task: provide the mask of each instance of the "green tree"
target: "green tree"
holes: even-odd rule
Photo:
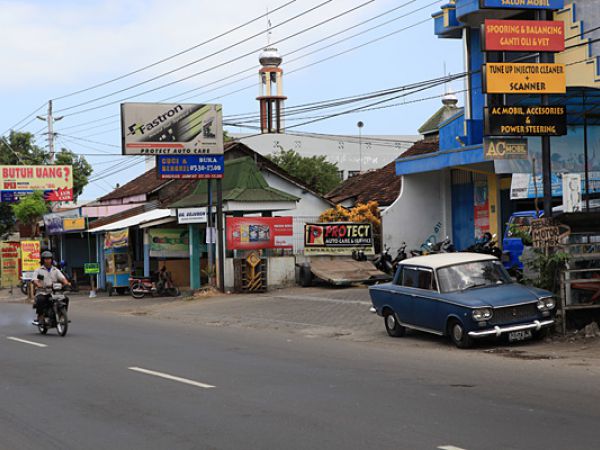
[[[73,188],[74,200],[76,200],[83,191],[84,187],[88,184],[89,176],[92,174],[93,170],[91,166],[84,157],[76,154],[66,148],[62,148],[60,152],[55,155],[55,165],[72,165],[73,175]]]
[[[335,188],[341,181],[339,175],[337,164],[333,163],[327,161],[325,156],[321,155],[319,156],[303,157],[293,150],[281,151],[267,156],[278,165],[286,171],[297,178],[304,181],[307,185],[320,194],[324,194]]]
[[[23,224],[31,227],[34,231],[34,235],[38,235],[38,223],[48,211],[48,206],[41,192],[35,192],[32,194],[24,197],[19,202],[12,205],[13,212],[17,220]]]

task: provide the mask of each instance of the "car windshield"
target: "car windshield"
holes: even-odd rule
[[[438,270],[439,287],[442,292],[449,292],[460,291],[472,288],[490,286],[511,283],[512,280],[502,265],[499,260],[488,260],[486,261],[480,261],[464,263],[442,268]]]

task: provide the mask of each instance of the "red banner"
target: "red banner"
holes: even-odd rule
[[[228,250],[250,250],[276,248],[292,249],[293,245],[293,224],[292,217],[228,217],[226,221],[226,244]]]
[[[555,52],[559,52],[563,51],[565,47],[564,32],[564,22],[560,21],[503,20],[498,20],[486,19],[484,30],[484,46],[486,51],[512,51],[527,52],[532,51]]]

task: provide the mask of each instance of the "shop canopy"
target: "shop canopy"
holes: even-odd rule
[[[133,226],[139,226],[143,228],[170,222],[177,220],[174,210],[168,209],[155,209],[130,217],[98,227],[99,228],[90,229],[89,232],[94,233],[110,231],[126,228]]]
[[[223,195],[224,211],[269,211],[295,209],[300,198],[269,186],[267,182],[251,157],[243,157],[226,161],[222,185]],[[170,205],[173,208],[200,207],[209,206],[208,185],[205,180],[199,181],[191,194]],[[216,189],[213,189],[213,205],[217,203]]]

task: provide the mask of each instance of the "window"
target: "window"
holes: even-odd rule
[[[401,285],[407,287],[418,287],[418,279],[419,269],[412,267],[403,267],[401,277]]]
[[[344,170],[338,170],[338,175],[340,180],[344,180]]]
[[[351,178],[360,174],[360,171],[354,170],[350,170],[352,171],[348,171],[348,178]]]
[[[403,286],[428,290],[438,290],[434,279],[433,273],[430,269],[414,267],[403,267],[398,283]]]

